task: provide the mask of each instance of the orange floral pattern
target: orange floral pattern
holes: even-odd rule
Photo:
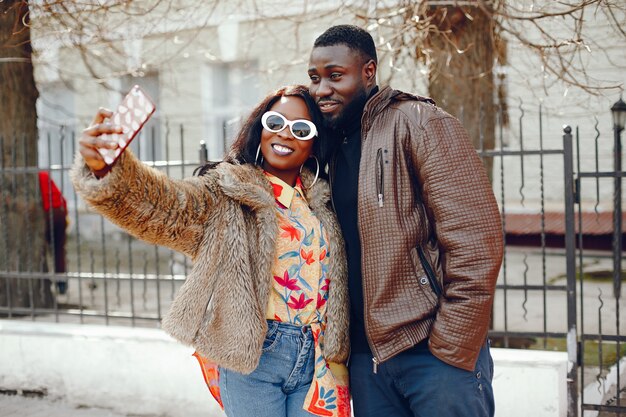
[[[324,227],[311,211],[305,199],[299,178],[295,187],[290,187],[278,178],[267,175],[275,191],[277,215],[280,228],[280,237],[277,241],[277,252],[273,267],[274,277],[266,318],[288,322],[298,325],[310,325],[314,337],[315,355],[315,366],[314,377],[303,408],[314,415],[333,417],[347,417],[351,416],[348,383],[348,374],[345,365],[327,363],[323,356],[322,346],[326,324],[326,306],[332,278],[328,275],[329,257],[328,239]]]
[[[329,259],[332,255],[329,251],[327,234],[323,226],[310,209],[302,191],[302,186],[299,177],[295,187],[291,187],[276,177],[266,173],[274,191],[279,228],[279,237],[277,241],[277,250],[272,269],[273,275],[271,292],[266,315],[267,319],[286,322],[301,326],[310,325],[314,337],[315,361],[314,378],[302,408],[315,415],[333,417],[350,417],[351,413],[347,369],[345,365],[327,362],[323,356],[323,342],[326,325],[326,310],[329,288],[332,283],[332,277],[328,276]],[[217,365],[196,354],[209,389],[222,408],[219,386],[219,370]]]

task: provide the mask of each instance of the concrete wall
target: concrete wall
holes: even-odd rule
[[[224,415],[210,395],[196,360],[191,355],[193,351],[173,341],[160,330],[151,329],[62,324],[30,323],[11,321],[0,321],[0,389],[42,390],[47,392],[49,397],[62,399],[70,404],[108,408],[120,413],[177,417],[216,417]]]
[[[567,387],[566,383],[567,367],[567,356],[566,352],[535,351],[512,349],[492,349],[492,356],[494,360],[494,379],[493,384],[496,406],[496,417],[521,416],[546,417],[567,416]]]
[[[0,319],[0,389],[43,390],[49,397],[62,399],[72,404],[110,408],[120,413],[137,414],[154,414],[173,417],[214,417],[223,416],[206,388],[198,365],[192,356],[193,350],[175,342],[159,330],[153,329],[25,322]],[[495,364],[494,385],[497,417],[566,417],[566,353],[555,352],[491,349]]]

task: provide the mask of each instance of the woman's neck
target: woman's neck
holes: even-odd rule
[[[267,172],[271,174],[293,187],[296,185],[296,181],[299,175],[299,170],[286,170],[288,171],[277,169],[268,165],[269,164],[264,164],[263,169]]]

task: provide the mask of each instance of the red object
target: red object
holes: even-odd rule
[[[224,408],[221,398],[221,394],[219,386],[219,375],[220,375],[218,366],[214,363],[203,357],[198,353],[198,352],[194,352],[193,355],[198,361],[200,365],[203,376],[206,384],[210,392],[223,410]]]
[[[52,180],[49,175],[47,171],[39,171],[39,181],[43,207],[45,211],[49,211],[51,204],[54,209],[62,207],[67,212],[67,205],[65,199],[56,185]]]

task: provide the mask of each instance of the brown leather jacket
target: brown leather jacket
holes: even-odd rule
[[[486,339],[496,281],[502,260],[503,246],[501,219],[492,188],[482,164],[464,129],[458,120],[435,106],[432,101],[386,87],[368,101],[362,119],[362,146],[359,177],[358,202],[358,220],[362,249],[362,269],[366,331],[376,364],[386,360],[427,338],[431,352],[445,363],[467,370],[473,370],[480,350]]]

